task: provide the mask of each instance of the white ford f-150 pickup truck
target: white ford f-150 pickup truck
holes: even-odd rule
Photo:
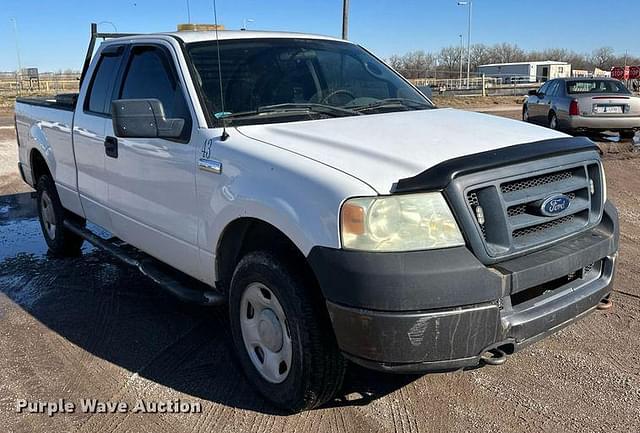
[[[183,299],[204,304],[228,306],[232,335],[239,362],[248,378],[267,399],[292,411],[315,407],[329,400],[340,390],[347,360],[376,370],[406,373],[454,370],[504,362],[508,356],[598,308],[609,306],[619,237],[617,211],[607,199],[605,175],[598,150],[592,141],[517,121],[437,107],[405,79],[359,45],[333,38],[301,34],[221,31],[134,35],[104,40],[93,57],[88,54],[79,92],[50,99],[17,99],[16,124],[22,177],[36,189],[39,214],[46,243],[54,254],[77,253],[85,240],[107,249]]]

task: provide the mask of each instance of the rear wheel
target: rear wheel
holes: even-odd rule
[[[265,398],[280,407],[293,412],[314,408],[328,401],[340,390],[346,367],[346,363],[337,346],[325,307],[314,298],[314,291],[307,279],[285,261],[267,252],[253,252],[245,256],[238,265],[233,275],[229,297],[229,306],[233,342],[244,372],[249,380]]]
[[[624,139],[632,139],[635,135],[637,131],[635,130],[625,130],[620,132],[620,137]]]
[[[550,129],[557,130],[558,128],[558,120],[557,115],[553,112],[552,111],[549,115],[548,126]]]
[[[37,195],[37,203],[39,219],[44,237],[50,251],[54,254],[62,256],[77,255],[79,252],[84,240],[64,227],[64,221],[74,217],[66,212],[62,206],[53,181],[49,175],[42,175],[38,180],[36,187]],[[77,223],[83,225],[84,221],[77,217]]]

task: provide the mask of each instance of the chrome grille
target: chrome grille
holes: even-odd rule
[[[602,196],[603,190],[599,162],[589,161],[569,165],[527,172],[523,175],[513,175],[501,178],[499,171],[477,174],[466,179],[461,179],[459,183],[464,183],[464,200],[473,222],[489,257],[496,259],[544,245],[590,228],[599,222],[603,208]],[[541,211],[542,202],[555,194],[564,194],[572,202],[567,210],[554,216],[545,216]],[[478,222],[476,209],[481,205],[485,224]],[[515,167],[504,172],[517,173]],[[484,175],[493,181],[482,182]]]

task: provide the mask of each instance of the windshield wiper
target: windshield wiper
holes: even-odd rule
[[[354,111],[361,112],[382,108],[395,107],[399,106],[404,108],[417,109],[432,109],[436,107],[428,103],[406,98],[388,98],[367,105],[354,107],[352,108]]]
[[[261,106],[256,110],[244,112],[232,113],[219,117],[222,119],[228,119],[252,117],[263,116],[271,114],[285,114],[289,113],[294,114],[299,113],[301,114],[316,113],[327,115],[333,117],[344,117],[348,116],[361,115],[358,111],[322,104],[312,103],[284,103],[280,104]]]

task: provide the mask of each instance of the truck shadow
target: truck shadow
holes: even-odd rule
[[[47,327],[83,350],[147,379],[191,396],[233,407],[273,414],[282,414],[258,395],[244,378],[234,357],[226,309],[197,307],[180,303],[134,269],[126,267],[106,253],[86,245],[79,257],[62,259],[48,256],[41,234],[34,203],[28,194],[0,197],[0,290],[25,311]],[[417,376],[400,376],[372,372],[350,365],[342,396],[327,406],[363,405],[392,392],[415,380]],[[24,333],[24,339],[30,338],[29,331],[14,327],[10,331]],[[46,353],[33,353],[34,357],[47,357]],[[61,374],[71,376],[77,373],[71,370]]]

